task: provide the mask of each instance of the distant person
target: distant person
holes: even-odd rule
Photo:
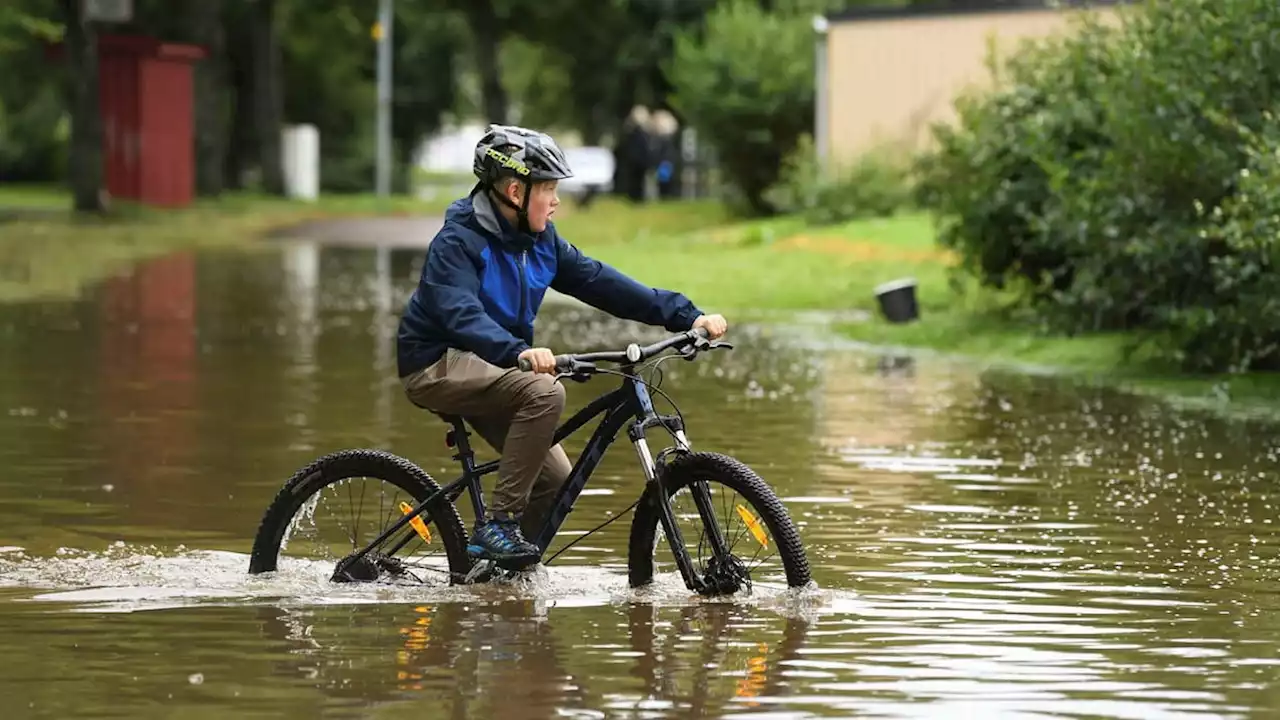
[[[473,557],[491,559],[507,569],[521,569],[538,560],[539,550],[525,537],[541,527],[572,467],[563,449],[551,443],[565,403],[564,387],[555,381],[554,351],[534,344],[534,317],[548,288],[563,292],[615,316],[665,328],[673,333],[703,327],[713,340],[724,334],[728,326],[721,315],[705,315],[681,293],[648,287],[587,256],[559,235],[551,219],[558,205],[557,182],[573,176],[562,151],[549,135],[515,126],[490,125],[475,148],[473,172],[479,179],[470,194],[449,206],[443,227],[428,246],[419,284],[408,301],[398,331],[398,372],[407,396],[415,404],[441,414],[461,415],[501,456],[496,490],[486,518],[479,518],[467,550]],[[521,357],[532,365],[531,373],[517,369]]]
[[[645,185],[647,176],[651,167],[651,140],[648,128],[650,120],[649,110],[644,105],[638,105],[633,108],[623,126],[616,151],[617,163],[615,186],[626,196],[634,202],[639,203],[646,201]]]
[[[651,140],[650,147],[651,162],[654,167],[657,183],[658,197],[666,199],[675,197],[678,193],[677,162],[679,158],[677,139],[679,123],[671,112],[665,109],[660,109],[651,114],[649,124]]]

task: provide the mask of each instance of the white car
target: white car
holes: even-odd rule
[[[602,147],[573,147],[564,149],[565,158],[573,172],[573,177],[559,181],[559,191],[569,195],[585,195],[589,190],[597,192],[607,192],[611,190],[616,163],[613,153],[610,149]]]

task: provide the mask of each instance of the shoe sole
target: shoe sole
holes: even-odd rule
[[[467,549],[468,555],[474,559],[492,560],[498,567],[508,570],[524,570],[540,561],[540,555],[503,555],[492,553],[480,546],[469,545]]]

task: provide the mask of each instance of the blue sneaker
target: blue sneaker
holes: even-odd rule
[[[501,568],[514,570],[521,570],[537,562],[541,554],[538,547],[524,539],[518,519],[502,519],[494,518],[486,521],[478,526],[470,539],[467,550],[470,557],[493,560]]]

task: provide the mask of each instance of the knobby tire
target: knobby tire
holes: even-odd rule
[[[718,483],[742,496],[759,515],[776,544],[789,587],[803,587],[809,584],[811,577],[810,567],[798,531],[782,503],[770,487],[750,468],[734,458],[716,453],[681,453],[666,466],[662,479],[669,498],[696,480],[702,480],[713,486]],[[628,560],[629,582],[633,588],[648,585],[653,581],[655,541],[661,531],[660,514],[655,486],[650,485],[644,492],[632,522]],[[692,536],[682,527],[687,542]]]
[[[292,519],[308,500],[328,486],[345,479],[360,478],[377,479],[394,485],[413,497],[416,505],[440,490],[437,483],[418,466],[405,459],[383,451],[359,449],[341,451],[319,458],[296,472],[278,493],[264,514],[255,538],[251,554],[249,573],[254,574],[276,571],[282,539]],[[449,567],[451,582],[458,582],[472,568],[466,552],[466,535],[463,524],[453,504],[443,494],[439,500],[420,514],[444,545]]]

